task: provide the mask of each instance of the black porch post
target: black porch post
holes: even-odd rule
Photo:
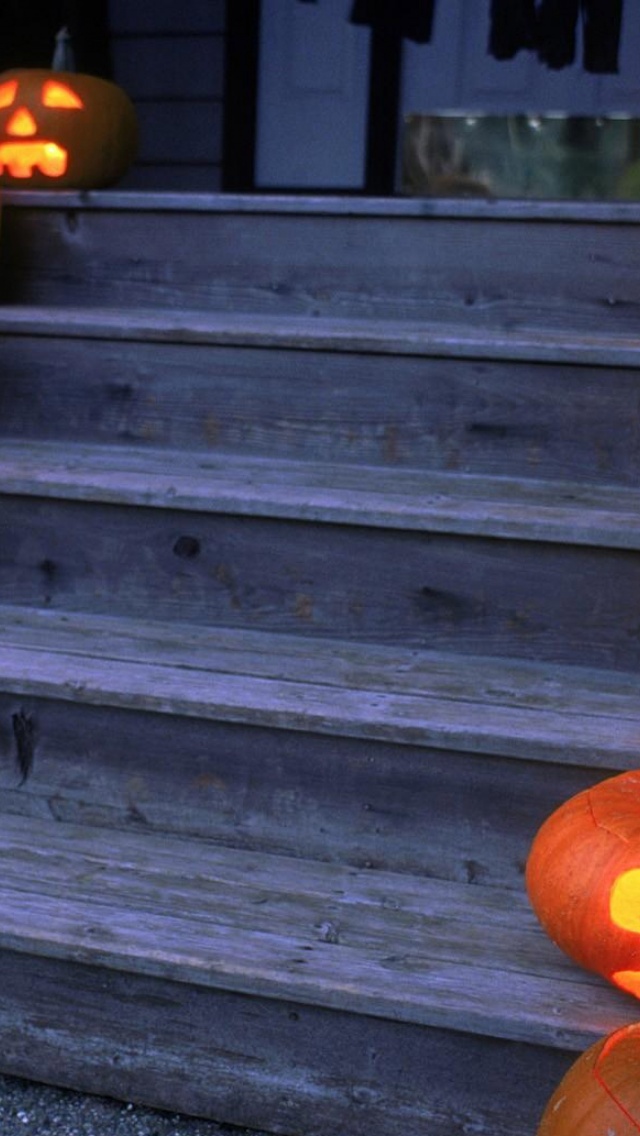
[[[390,18],[389,22],[376,22],[371,31],[370,66],[366,160],[365,193],[375,195],[392,195],[395,188],[395,180],[401,88],[403,40],[396,21]]]

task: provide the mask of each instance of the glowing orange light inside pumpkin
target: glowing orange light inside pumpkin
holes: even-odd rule
[[[33,186],[41,189],[52,183],[69,188],[96,188],[113,184],[127,168],[135,156],[137,131],[135,112],[128,96],[114,84],[95,76],[26,68],[0,75],[0,182],[6,185],[17,179],[31,179]]]
[[[53,108],[74,109],[82,109],[84,104],[80,97],[66,85],[54,80],[46,80],[43,86],[43,90],[42,101],[44,106]]]
[[[37,131],[36,123],[31,113],[25,108],[19,108],[12,116],[7,125],[7,133],[13,137],[32,137]]]
[[[640,972],[629,970],[627,971],[617,971],[612,976],[613,983],[620,989],[640,999]]]
[[[15,100],[18,85],[16,80],[13,80],[0,84],[0,109],[6,108],[12,105]]]
[[[17,178],[28,178],[32,176],[34,168],[40,169],[42,173],[53,178],[63,176],[66,171],[68,163],[67,152],[54,142],[26,142],[7,143],[0,145],[0,171],[5,165],[11,176]]]
[[[622,873],[615,881],[611,890],[610,899],[610,915],[614,924],[624,930],[640,933],[640,868],[633,868]]]
[[[611,890],[609,903],[610,917],[615,926],[640,935],[640,868],[633,868],[622,873],[615,881]],[[612,981],[623,990],[640,998],[640,970],[621,970],[612,974]]]
[[[36,168],[47,177],[60,178],[66,173],[68,165],[68,152],[56,143],[47,139],[40,141],[13,142],[0,145],[0,169],[6,168],[12,177],[23,179],[32,177]],[[83,109],[84,104],[81,98],[66,84],[54,79],[47,79],[42,85],[42,103],[46,108],[63,109]],[[11,138],[32,140],[38,131],[36,120],[27,106],[19,106],[11,115],[6,127],[7,135]],[[12,106],[16,99],[18,87],[17,79],[0,84],[0,109]]]

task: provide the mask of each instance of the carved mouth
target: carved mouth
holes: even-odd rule
[[[625,970],[613,973],[611,977],[613,983],[626,992],[640,998],[640,971],[636,970]]]
[[[63,176],[67,170],[68,162],[68,153],[57,144],[49,141],[26,141],[22,142],[8,142],[0,145],[0,173],[6,169],[11,177],[27,179],[33,176],[34,168],[38,170],[47,177],[56,178]]]

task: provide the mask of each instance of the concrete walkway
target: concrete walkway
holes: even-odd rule
[[[55,1088],[0,1075],[0,1136],[266,1136],[266,1134],[144,1108],[107,1099]]]

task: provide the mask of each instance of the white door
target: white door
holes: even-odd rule
[[[259,84],[256,155],[256,184],[257,188],[361,189],[365,178],[370,29],[352,26],[348,18],[353,0],[318,0],[317,4],[295,0],[262,0],[259,63]]]

